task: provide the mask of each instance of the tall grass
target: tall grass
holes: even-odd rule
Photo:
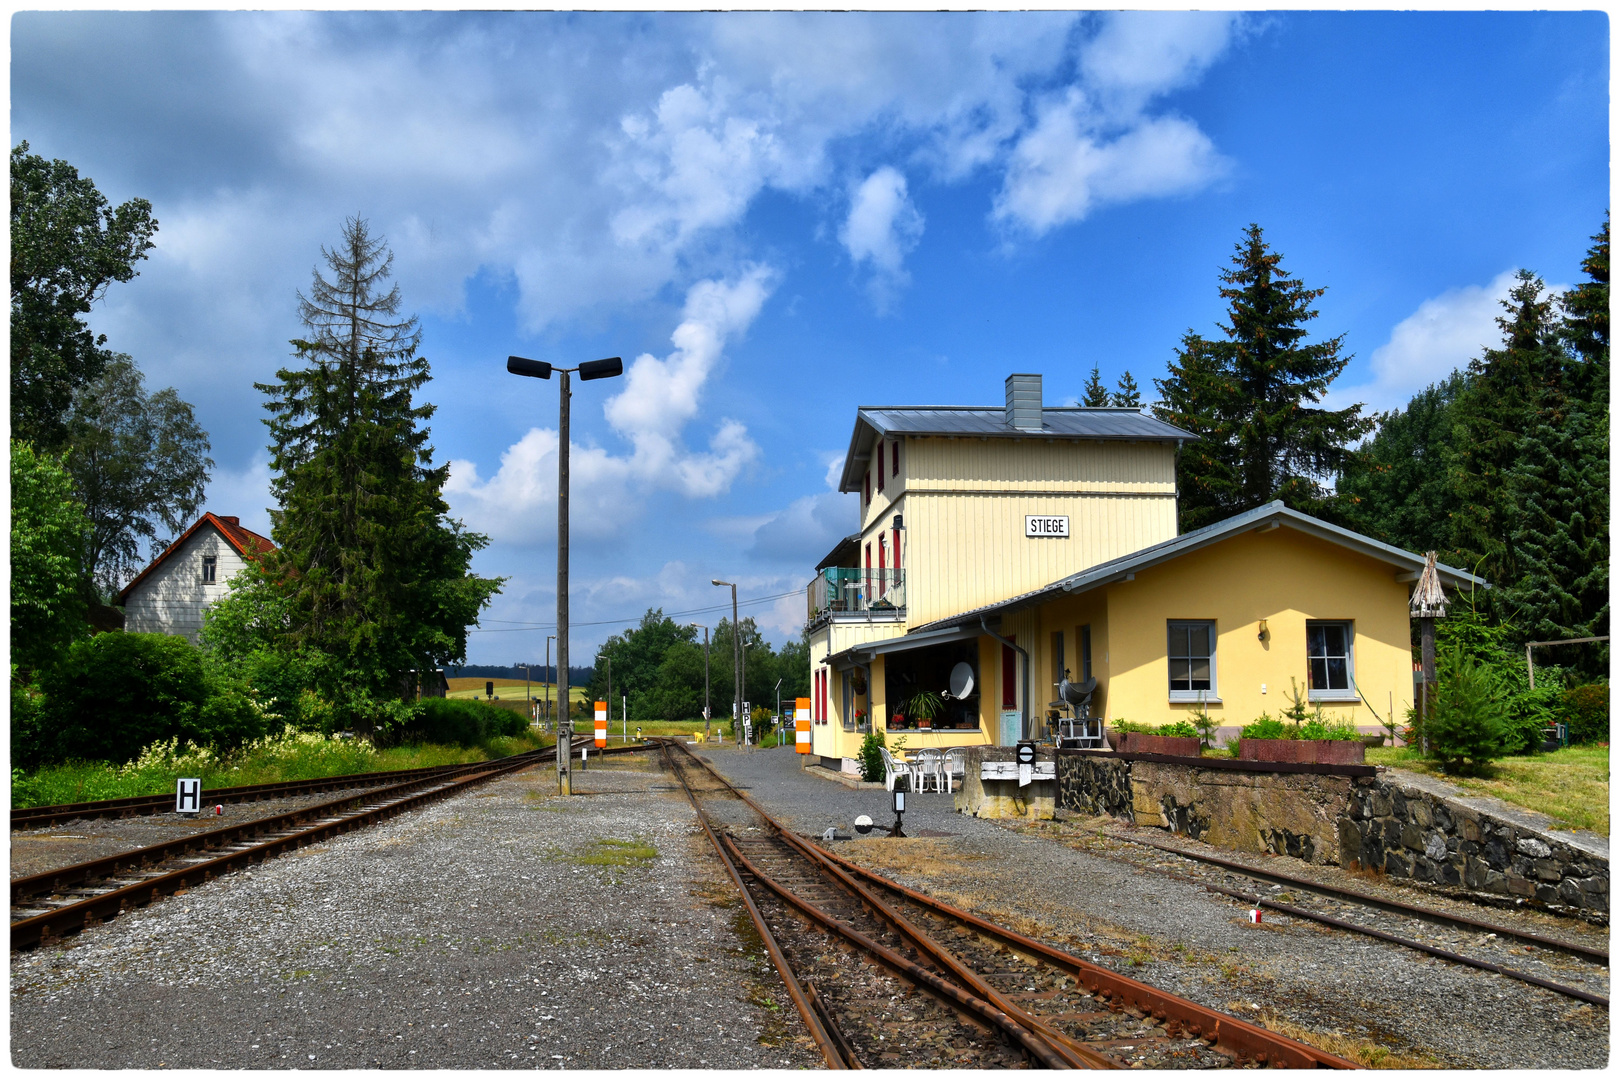
[[[179,749],[178,740],[158,741],[145,748],[137,759],[119,767],[105,762],[72,762],[46,767],[32,774],[12,770],[12,805],[18,808],[171,793],[180,777],[200,778],[207,789],[320,778],[378,771],[392,771],[482,761],[550,744],[551,739],[529,734],[492,740],[483,746],[467,748],[426,744],[377,749],[370,741],[299,732],[289,726],[279,735],[266,736],[225,756],[209,747]]]

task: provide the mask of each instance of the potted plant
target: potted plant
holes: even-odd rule
[[[933,721],[943,710],[943,700],[938,693],[924,690],[912,696],[905,706],[905,711],[917,720],[919,729],[923,730],[932,729]]]

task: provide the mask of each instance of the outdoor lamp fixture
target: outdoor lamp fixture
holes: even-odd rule
[[[902,820],[906,802],[906,791],[897,785],[892,793],[893,807],[895,815],[895,823],[890,832],[891,838],[905,838],[902,827]]]
[[[557,563],[557,674],[559,707],[557,723],[557,747],[556,760],[560,795],[572,795],[569,764],[572,730],[569,715],[568,656],[569,466],[570,424],[570,374],[577,372],[582,381],[614,377],[623,374],[623,359],[616,357],[584,362],[576,368],[556,367],[550,363],[516,356],[509,356],[506,369],[512,374],[549,380],[554,370],[560,375],[558,516]]]
[[[1261,618],[1258,625],[1258,640],[1263,643],[1268,639],[1269,635],[1267,624],[1267,620]]]
[[[745,686],[743,664],[743,654],[738,616],[737,588],[736,584],[712,578],[711,584],[718,587],[730,587],[733,609],[734,665],[734,734],[739,740],[739,746],[745,730],[742,721],[743,691]]]

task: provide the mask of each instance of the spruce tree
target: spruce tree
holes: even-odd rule
[[[1351,446],[1373,426],[1358,404],[1339,411],[1316,407],[1351,357],[1340,353],[1343,336],[1308,344],[1306,324],[1319,314],[1311,306],[1326,289],[1309,289],[1281,269],[1282,254],[1269,250],[1259,225],[1251,224],[1237,245],[1231,268],[1221,271],[1221,296],[1229,302],[1225,339],[1206,340],[1190,330],[1166,379],[1156,381],[1163,403],[1157,410],[1160,417],[1218,445],[1182,453],[1178,460],[1182,528],[1193,528],[1279,499],[1296,509],[1332,520],[1345,520],[1348,502],[1329,485],[1356,458]]]
[[[299,312],[310,336],[292,342],[303,365],[278,371],[276,383],[257,385],[269,398],[274,498],[273,537],[279,547],[266,564],[287,602],[288,624],[281,645],[308,661],[319,690],[349,722],[365,729],[402,714],[396,703],[415,691],[409,674],[464,658],[467,628],[501,583],[470,574],[471,556],[489,542],[450,518],[442,493],[449,465],[433,467],[427,422],[435,407],[415,404],[413,395],[429,380],[429,362],[415,353],[421,338],[415,317],[399,318],[399,287],[381,290],[391,275],[392,256],[382,238],[371,236],[365,220],[349,218],[338,247],[321,251],[332,278],[316,270],[310,296],[299,295]]]
[[[1108,392],[1100,377],[1099,367],[1094,366],[1087,382],[1081,404],[1089,408],[1105,407],[1109,405],[1110,397]]]
[[[1111,404],[1115,407],[1122,407],[1139,408],[1141,404],[1141,397],[1139,387],[1127,369],[1122,375],[1118,381],[1116,390],[1113,395]]]
[[[1452,455],[1453,405],[1466,386],[1466,377],[1456,370],[1448,378],[1417,393],[1404,409],[1378,415],[1378,432],[1365,445],[1363,454],[1337,486],[1350,502],[1349,515],[1355,529],[1410,551],[1437,550],[1450,562],[1453,556],[1452,517],[1460,505],[1446,473]]]

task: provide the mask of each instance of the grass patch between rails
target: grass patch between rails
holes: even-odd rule
[[[651,843],[641,840],[623,840],[612,838],[601,838],[593,841],[593,849],[572,855],[570,860],[581,865],[619,867],[642,866],[658,857],[658,852]]]
[[[1601,746],[1573,746],[1550,752],[1505,758],[1491,763],[1480,776],[1458,776],[1442,773],[1434,761],[1422,758],[1414,748],[1369,748],[1366,755],[1367,764],[1385,765],[1439,778],[1472,795],[1492,796],[1515,806],[1549,815],[1567,828],[1586,829],[1607,837],[1610,832],[1609,793],[1609,748]]]
[[[177,778],[200,778],[204,790],[479,762],[552,744],[552,738],[532,732],[513,737],[493,739],[483,746],[469,748],[424,744],[378,749],[368,741],[288,731],[261,739],[225,756],[206,748],[179,750],[175,741],[154,743],[136,761],[120,766],[102,762],[72,762],[50,766],[30,774],[14,769],[12,776],[12,805],[17,808],[174,793]]]

